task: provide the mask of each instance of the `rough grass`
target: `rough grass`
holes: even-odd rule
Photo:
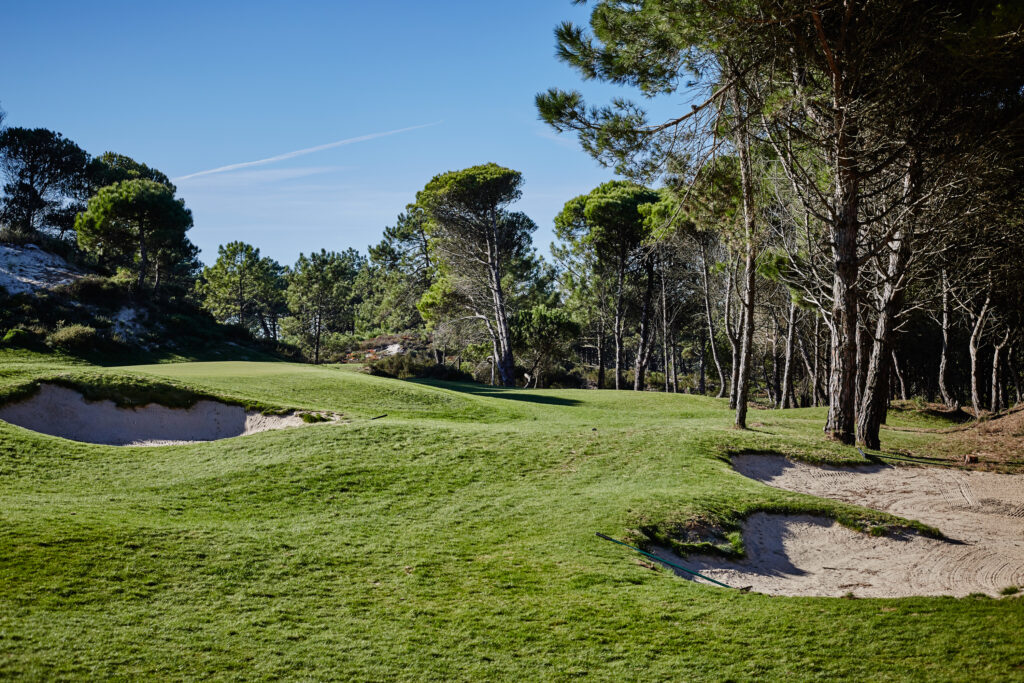
[[[54,373],[142,377],[220,396],[346,414],[352,422],[315,425],[204,444],[140,449],[78,444],[0,424],[0,676],[39,679],[288,679],[422,680],[426,679],[635,680],[1007,680],[1024,677],[1024,600],[1017,598],[858,600],[766,597],[704,586],[644,566],[627,550],[596,538],[594,532],[737,549],[737,522],[755,510],[815,511],[866,529],[906,523],[893,517],[760,485],[731,471],[726,454],[746,450],[773,451],[822,462],[864,462],[858,453],[820,440],[821,410],[757,411],[755,431],[735,432],[723,402],[703,397],[583,391],[522,391],[376,378],[344,368],[265,363],[199,363],[106,369],[67,366],[52,357],[0,351],[0,391]],[[892,446],[908,449],[939,447],[941,434],[885,433]]]

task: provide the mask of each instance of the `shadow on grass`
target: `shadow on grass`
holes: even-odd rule
[[[466,394],[547,405],[572,406],[580,405],[582,402],[578,400],[547,395],[535,392],[527,392],[519,389],[496,387],[465,382],[455,382],[435,380],[410,380],[416,383],[439,387]]]

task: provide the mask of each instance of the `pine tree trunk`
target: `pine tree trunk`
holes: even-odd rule
[[[785,349],[784,366],[781,391],[781,399],[778,407],[783,409],[795,407],[795,400],[793,386],[793,373],[794,345],[797,311],[796,303],[791,302],[788,320],[788,325]]]
[[[670,389],[669,366],[669,342],[667,308],[667,300],[664,267],[664,263],[662,264],[661,285],[661,318],[662,328],[661,332],[662,340],[662,369],[664,380],[664,389],[665,393],[669,393]]]
[[[638,343],[634,366],[634,391],[641,391],[645,389],[645,375],[649,358],[652,332],[651,317],[651,312],[653,296],[653,283],[654,271],[653,264],[649,259],[645,267],[647,281],[641,307],[640,325],[638,337]]]
[[[837,70],[833,75],[834,139],[832,153],[832,161],[834,168],[834,215],[830,228],[830,237],[834,260],[831,355],[831,366],[829,382],[829,413],[825,429],[826,436],[845,444],[853,444],[855,437],[856,409],[858,293],[857,289],[859,269],[857,242],[859,231],[859,174],[853,144],[857,137],[857,131],[852,119],[848,118],[847,96],[841,75]]]
[[[726,385],[721,363],[719,359],[715,341],[716,339],[713,312],[711,302],[709,276],[707,263],[706,246],[703,240],[703,236],[698,236],[699,245],[706,319],[713,361],[715,365],[719,383],[719,387],[716,397],[721,398],[725,395]]]
[[[868,449],[880,449],[880,426],[885,422],[889,400],[890,376],[894,368],[899,373],[898,365],[894,363],[893,335],[898,317],[903,309],[904,289],[903,275],[910,258],[910,245],[908,233],[900,229],[893,234],[884,283],[879,301],[880,305],[873,338],[862,340],[861,345],[865,352],[871,346],[870,358],[866,369],[858,419],[858,441]],[[912,178],[908,172],[907,187],[909,192]]]
[[[615,389],[619,390],[624,388],[622,369],[624,312],[623,307],[624,263],[620,262],[617,277],[617,287],[615,311],[613,324],[614,328],[613,332],[615,347]]]
[[[858,441],[866,448],[878,450],[880,446],[880,427],[885,418],[888,400],[891,356],[890,349],[895,313],[898,309],[898,302],[892,302],[882,307],[876,324],[875,341],[868,364],[863,395],[858,418]]]
[[[733,326],[732,295],[732,285],[734,273],[734,269],[731,262],[729,272],[728,270],[725,291],[724,312],[723,321],[727,338],[729,342],[731,355],[729,397],[729,410],[736,410],[736,392],[738,385],[739,357],[739,331]]]
[[[706,394],[706,351],[707,347],[706,332],[702,326],[700,333],[700,364],[699,369],[698,392],[701,396]]]
[[[991,398],[990,403],[992,413],[998,413],[1003,407],[1001,399],[1001,359],[1003,350],[1006,346],[1009,340],[1009,331],[1008,329],[999,343],[995,345],[992,364],[991,385]]]
[[[904,401],[908,400],[908,392],[904,374],[902,371],[895,349],[893,349],[891,353],[893,368],[895,372],[897,380],[899,384],[900,392],[900,398]]]
[[[677,359],[678,352],[676,342],[674,336],[670,345],[670,354],[672,369],[672,390],[674,394],[679,392],[678,374],[677,370],[678,366]]]
[[[991,293],[989,293],[978,315],[974,317],[971,336],[969,342],[969,351],[971,370],[971,398],[976,420],[980,419],[982,408],[979,385],[980,380],[978,351],[991,300]]]
[[[746,430],[747,405],[750,389],[751,369],[753,346],[756,260],[754,202],[753,183],[745,121],[737,121],[736,130],[737,135],[736,146],[740,163],[745,244],[746,249],[744,278],[742,346],[737,381],[735,427]],[[735,86],[732,90],[732,97],[735,115],[742,116],[738,90]]]
[[[835,261],[835,271],[833,283],[832,335],[831,340],[831,366],[829,382],[829,412],[825,432],[828,437],[845,444],[853,444],[855,435],[857,368],[857,278],[858,274],[857,243],[858,223],[856,214],[857,206],[856,189],[839,182],[837,191],[841,212],[832,230]]]
[[[857,347],[857,374],[856,397],[857,405],[860,406],[863,400],[870,356],[872,349],[872,338],[868,328],[869,322],[862,309],[859,313],[860,317],[858,324]]]
[[[497,367],[499,379],[503,386],[510,387],[515,387],[515,371],[510,328],[501,281],[497,218],[492,216],[491,223],[491,233],[487,244],[488,254],[488,267],[493,304],[494,319],[498,345]]]
[[[950,390],[948,377],[949,367],[950,331],[950,293],[945,268],[941,273],[942,304],[941,321],[942,342],[938,378],[938,384],[942,400],[945,406],[954,410],[959,408],[959,402]]]

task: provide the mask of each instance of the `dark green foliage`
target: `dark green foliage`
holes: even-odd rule
[[[435,176],[417,195],[417,204],[422,207],[429,219],[427,231],[445,277],[433,284],[440,292],[426,292],[431,304],[418,307],[427,317],[444,318],[461,317],[480,321],[485,327],[500,382],[506,386],[514,386],[515,378],[510,317],[513,312],[509,304],[510,293],[508,277],[517,266],[531,257],[531,235],[537,226],[525,214],[509,211],[507,206],[521,198],[523,178],[519,172],[490,163]]]
[[[136,161],[128,156],[109,151],[92,160],[89,165],[88,176],[91,194],[95,194],[101,188],[127,180],[140,179],[153,181],[167,186],[174,193],[176,188],[170,180],[163,172]]]
[[[287,311],[285,292],[287,284],[283,269],[275,260],[260,256],[259,249],[238,241],[218,247],[218,257],[214,265],[204,268],[196,285],[196,292],[201,297],[203,307],[221,322],[231,322],[241,325],[255,335],[261,335],[267,339],[277,339],[279,330],[279,320]]]
[[[176,199],[171,188],[151,180],[131,179],[102,188],[89,202],[87,209],[76,220],[75,226],[79,247],[96,255],[106,267],[125,266],[137,274],[137,291],[141,293],[146,282],[152,277],[154,289],[158,289],[162,280],[173,276],[179,266],[195,260],[195,247],[187,240],[186,233],[192,226],[192,216],[182,200]]]
[[[102,345],[109,341],[94,328],[86,325],[77,324],[61,327],[46,337],[47,344],[54,348],[73,354],[80,354],[98,351]]]
[[[427,216],[423,208],[411,203],[397,219],[394,227],[385,227],[383,240],[378,245],[369,247],[369,259],[357,278],[355,289],[360,300],[358,307],[356,328],[358,334],[365,335],[402,332],[420,327],[425,323],[416,304],[438,277],[427,229]]]
[[[0,130],[0,172],[3,176],[3,203],[0,207],[0,221],[30,234],[47,227],[54,227],[61,236],[72,225],[75,211],[66,211],[65,203],[82,201],[86,191],[86,171],[89,160],[88,154],[76,144],[59,133],[42,128],[32,129],[14,127]]]
[[[550,307],[544,304],[538,304],[528,309],[517,311],[512,324],[514,345],[520,356],[527,359],[530,364],[527,373],[527,386],[545,387],[548,375],[556,370],[561,360],[569,356],[569,343],[580,334],[580,326],[564,308]]]
[[[308,257],[302,254],[288,276],[287,299],[290,316],[281,321],[286,341],[292,341],[315,363],[320,363],[323,349],[333,341],[331,335],[354,331],[356,304],[354,285],[357,275],[364,268],[365,260],[354,248],[340,253],[323,250],[311,253]]]
[[[94,275],[89,275],[75,280],[69,283],[55,288],[55,293],[62,294],[79,303],[98,306],[108,310],[115,310],[131,301],[129,292],[122,283],[110,278]]]
[[[377,376],[405,379],[432,379],[452,381],[474,381],[470,374],[444,364],[435,363],[427,354],[413,353],[392,355],[376,360],[369,365],[370,374]]]
[[[2,338],[2,345],[9,348],[21,348],[28,349],[37,348],[43,344],[40,335],[18,328],[14,328],[7,331]]]

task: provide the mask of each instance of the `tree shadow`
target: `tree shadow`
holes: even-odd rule
[[[546,405],[571,406],[581,405],[581,401],[574,399],[552,396],[534,392],[528,393],[524,390],[483,385],[464,382],[456,382],[436,380],[411,380],[416,383],[439,387],[466,394]]]

